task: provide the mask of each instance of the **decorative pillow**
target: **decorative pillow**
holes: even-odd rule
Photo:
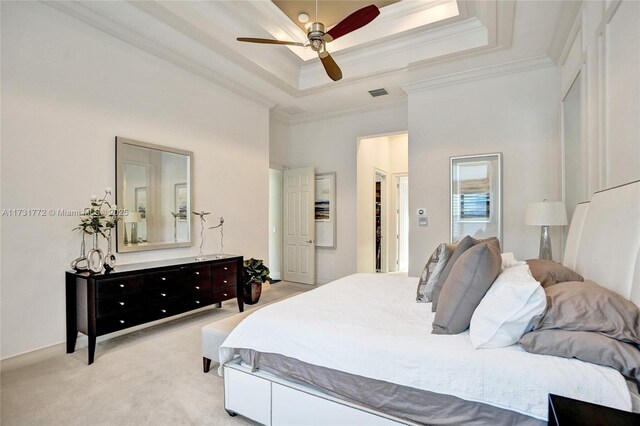
[[[631,302],[614,292],[598,285],[592,281],[588,280],[583,282],[566,282],[554,285],[545,289],[547,300],[547,309],[541,316],[534,318],[533,330],[557,329],[596,332],[615,339],[631,343],[640,343],[640,309]]]
[[[502,271],[503,271],[509,268],[522,265],[524,265],[527,263],[524,261],[520,261],[516,260],[514,254],[511,252],[507,253],[502,253],[501,258],[502,256]]]
[[[417,302],[431,302],[435,283],[441,274],[455,249],[458,244],[441,243],[436,249],[430,257],[421,275],[418,285],[416,299]]]
[[[598,333],[583,331],[551,330],[535,331],[526,334],[520,339],[519,343],[526,351],[539,354],[558,356],[568,358],[576,358],[580,360],[614,368],[623,375],[640,382],[640,350],[633,345],[618,341]]]
[[[517,342],[527,330],[532,319],[545,311],[546,305],[546,298],[544,290],[540,285],[531,275],[526,264],[506,269],[498,276],[477,307],[473,314],[470,324],[470,339],[474,348],[497,348],[511,346]]]
[[[477,240],[468,235],[457,244],[456,250],[452,254],[444,269],[435,283],[432,298],[432,312],[436,312],[439,297],[441,290],[457,259],[466,251],[473,246],[486,241],[498,241],[496,237],[489,238],[485,240]]]
[[[500,272],[501,266],[501,259],[498,239],[475,245],[463,253],[456,262],[443,286],[440,296],[438,309],[433,322],[432,334],[458,334],[469,328],[470,322],[474,311]]]
[[[583,277],[572,270],[559,263],[550,260],[536,259],[530,259],[526,261],[530,268],[532,274],[535,279],[540,282],[543,288],[545,288],[560,283],[570,281],[584,281]]]

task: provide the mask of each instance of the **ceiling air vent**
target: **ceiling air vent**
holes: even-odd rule
[[[387,89],[381,88],[380,89],[370,90],[369,93],[372,97],[377,97],[381,96],[388,95]]]

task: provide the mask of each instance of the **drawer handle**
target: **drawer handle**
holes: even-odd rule
[[[166,281],[166,278],[165,277],[161,277],[161,278],[162,281]]]
[[[199,275],[200,274],[197,270],[195,273],[195,275]]]
[[[199,290],[201,288],[199,286],[195,286],[195,289]]]
[[[200,304],[200,302],[196,300],[195,302],[196,304]]]
[[[120,323],[123,324],[125,323],[125,320],[119,320]]]
[[[226,297],[227,295],[227,293],[225,293],[222,295]]]
[[[228,267],[224,267],[224,270],[228,270]]]
[[[162,298],[163,297],[166,297],[166,293],[161,293]]]
[[[123,302],[119,302],[120,305],[123,306],[126,304]]]
[[[126,286],[124,284],[120,284],[120,287],[123,288]]]
[[[229,282],[227,280],[223,280],[223,283],[227,284]]]
[[[166,309],[161,309],[162,314],[163,313],[166,313],[167,312]]]

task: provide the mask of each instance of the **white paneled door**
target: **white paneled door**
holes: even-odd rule
[[[283,210],[284,234],[284,280],[289,281],[308,284],[315,284],[315,179],[315,173],[314,168],[302,168],[285,170],[283,176],[284,191]]]

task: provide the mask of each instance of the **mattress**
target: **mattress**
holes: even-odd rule
[[[528,353],[516,345],[506,348],[473,350],[467,332],[456,335],[434,335],[430,333],[433,316],[430,304],[415,303],[416,279],[393,275],[356,274],[333,282],[314,290],[265,307],[249,316],[235,328],[220,348],[221,364],[233,359],[241,348],[286,356],[313,365],[406,387],[455,397],[466,401],[486,404],[542,420],[547,420],[547,394],[552,393],[631,411],[631,397],[624,378],[613,369],[576,360]]]

